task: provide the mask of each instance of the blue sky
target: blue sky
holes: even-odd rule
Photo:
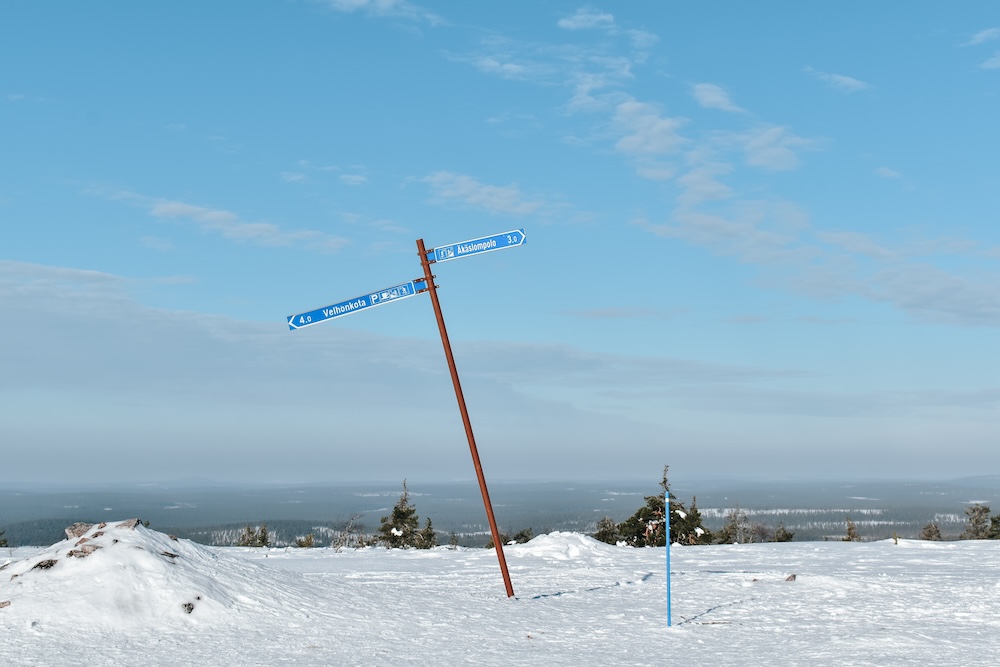
[[[523,227],[526,245],[435,266],[441,301],[488,478],[646,478],[668,462],[675,476],[931,478],[1000,472],[1000,182],[1000,15],[992,3],[849,3],[823,8],[801,3],[473,3],[382,0],[287,1],[253,3],[21,3],[0,8],[0,438],[0,481],[41,481],[206,478],[269,481],[468,479],[473,473],[429,298],[423,295],[290,333],[285,317],[419,277],[416,238],[432,247]]]

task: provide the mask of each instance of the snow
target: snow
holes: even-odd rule
[[[615,547],[575,533],[551,533],[505,549],[517,598],[506,598],[495,552],[483,549],[383,550],[209,548],[138,526],[131,528],[111,522],[49,547],[8,549],[0,562],[0,665],[102,664],[109,665],[450,665],[474,663],[478,665],[995,665],[1000,648],[1000,542],[817,542],[686,547],[674,546],[671,551],[673,627],[666,627],[665,549]]]

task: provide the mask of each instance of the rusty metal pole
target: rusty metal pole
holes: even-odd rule
[[[423,239],[416,241],[427,289],[429,291],[451,376],[480,488],[491,532],[508,597],[515,597],[503,550],[503,546],[494,515],[472,428],[448,336],[435,285]]]

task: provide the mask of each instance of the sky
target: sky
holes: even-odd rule
[[[252,3],[16,3],[0,8],[0,459],[0,482],[108,482],[197,478],[257,482],[473,478],[473,469],[430,300],[426,293],[291,332],[285,318],[421,277],[416,240],[431,248],[523,228],[525,244],[433,265],[443,312],[487,479],[658,479],[664,463],[673,475],[789,479],[844,477],[935,479],[1000,472],[1000,186],[996,160],[1000,129],[1000,15],[992,3],[843,3],[831,8],[776,1],[763,8],[747,3],[406,2],[401,0],[289,0]]]

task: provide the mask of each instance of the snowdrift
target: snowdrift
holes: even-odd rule
[[[72,619],[73,624],[125,627],[150,625],[155,622],[190,623],[216,618],[242,600],[248,600],[243,583],[250,579],[266,579],[256,564],[228,562],[220,568],[220,554],[206,547],[147,529],[136,518],[124,521],[95,524],[75,524],[67,529],[68,538],[28,558],[0,566],[0,606],[32,610],[48,622]]]

